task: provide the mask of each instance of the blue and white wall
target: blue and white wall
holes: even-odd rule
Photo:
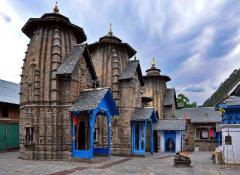
[[[175,152],[181,151],[181,144],[184,144],[181,142],[182,136],[182,132],[184,131],[176,131],[176,141],[175,146],[176,144]],[[160,152],[165,152],[165,141],[164,132],[166,131],[161,131],[160,134],[161,132],[160,137]]]

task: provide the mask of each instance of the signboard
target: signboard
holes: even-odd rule
[[[225,136],[225,145],[232,145],[232,140],[231,136],[227,135],[229,136]]]

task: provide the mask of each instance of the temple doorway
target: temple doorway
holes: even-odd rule
[[[176,150],[176,132],[174,131],[165,131],[164,135],[165,145],[165,151],[168,152],[175,152]]]
[[[94,155],[108,155],[108,145],[110,145],[110,140],[108,136],[110,135],[110,129],[107,115],[104,113],[98,113],[96,116],[96,118],[94,126]]]

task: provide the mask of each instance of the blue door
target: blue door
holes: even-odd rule
[[[165,146],[165,152],[176,152],[176,132],[174,131],[165,131],[164,134],[164,140],[165,144],[164,142]]]
[[[144,154],[145,150],[146,142],[145,140],[146,136],[146,122],[132,122],[132,153],[135,154]]]

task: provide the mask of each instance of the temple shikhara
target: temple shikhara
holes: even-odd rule
[[[82,27],[72,24],[68,18],[59,13],[57,4],[51,13],[46,13],[39,18],[30,18],[21,30],[30,39],[24,60],[21,77],[20,104],[20,157],[24,159],[58,160],[80,158],[92,159],[96,155],[143,155],[147,153],[170,151],[181,151],[183,143],[182,139],[185,128],[185,123],[183,119],[179,119],[175,116],[176,106],[176,100],[175,89],[168,88],[166,83],[170,81],[170,77],[161,74],[161,70],[157,68],[155,59],[153,59],[150,69],[146,70],[146,75],[142,74],[140,62],[136,57],[136,51],[133,47],[114,36],[111,25],[107,34],[94,43],[85,45],[87,38]]]

